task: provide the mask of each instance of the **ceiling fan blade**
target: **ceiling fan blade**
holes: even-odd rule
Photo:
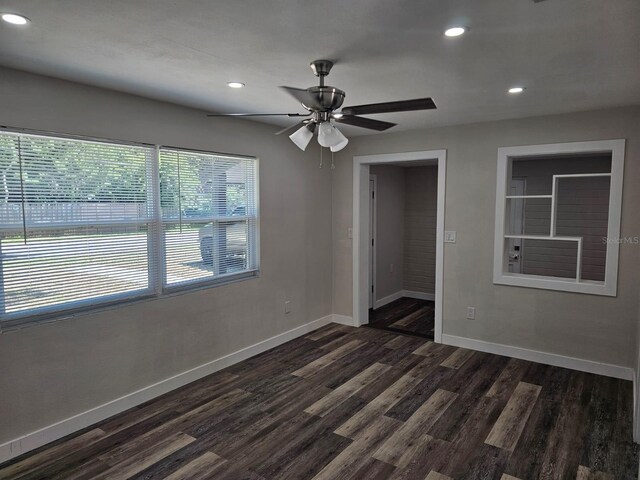
[[[296,87],[281,86],[280,88],[284,90],[288,93],[295,98],[305,106],[312,109],[316,109],[323,110],[323,108],[318,101],[315,96],[310,93],[305,89],[295,88]]]
[[[293,129],[297,129],[307,124],[309,122],[307,121],[302,121],[298,123],[287,127],[277,132],[275,132],[275,135],[279,135]]]
[[[212,114],[207,114],[207,117],[222,117],[229,116],[242,117],[265,116],[278,116],[299,117],[303,117],[310,116],[311,113],[302,114],[298,113],[235,113],[219,114],[216,113]]]
[[[359,115],[385,113],[409,111],[433,109],[437,108],[435,104],[431,98],[423,98],[419,99],[415,99],[380,103],[354,106],[342,108],[342,112],[346,115]]]
[[[335,121],[341,123],[364,128],[371,129],[379,131],[383,131],[388,129],[398,124],[395,123],[386,122],[353,115],[346,115],[335,119]]]

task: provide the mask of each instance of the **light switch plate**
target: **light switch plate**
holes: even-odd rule
[[[444,242],[447,243],[456,243],[456,231],[445,231],[444,236]]]

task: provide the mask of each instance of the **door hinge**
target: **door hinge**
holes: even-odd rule
[[[374,246],[374,239],[371,240],[371,245]]]
[[[371,292],[374,293],[374,287],[372,284],[371,288]]]
[[[375,199],[375,191],[372,191],[372,198]]]

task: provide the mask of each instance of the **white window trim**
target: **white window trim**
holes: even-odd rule
[[[569,279],[512,273],[507,272],[508,253],[504,246],[504,239],[513,236],[506,234],[506,203],[510,173],[510,160],[520,157],[541,157],[566,154],[611,153],[611,178],[609,204],[608,235],[610,239],[620,238],[620,233],[625,145],[625,139],[510,147],[498,148],[494,252],[494,284],[516,286],[609,296],[617,296],[617,284],[619,245],[617,241],[607,241],[605,278],[604,282],[580,280],[580,261],[577,268],[577,279]],[[554,195],[550,195],[537,197],[552,198],[551,225],[552,230],[549,237],[534,237],[538,239],[578,241],[578,257],[580,259],[581,237],[555,237]],[[558,179],[568,175],[553,175],[553,191],[556,191]],[[517,238],[526,238],[531,236],[521,235]],[[610,174],[595,174],[601,176]]]

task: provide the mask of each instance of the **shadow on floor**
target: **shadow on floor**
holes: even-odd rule
[[[433,339],[434,335],[434,302],[432,301],[403,297],[380,308],[373,310],[369,310],[369,322],[368,327],[380,329],[396,333],[407,334],[429,339]]]

